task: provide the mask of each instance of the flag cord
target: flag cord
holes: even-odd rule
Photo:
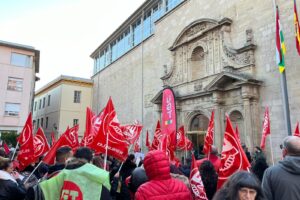
[[[15,154],[17,149],[19,145],[19,143],[18,141],[14,150],[14,152],[12,156],[11,161],[15,160],[14,159]]]
[[[270,143],[271,155],[271,156],[273,167],[274,165],[273,151],[272,142],[272,138],[271,133],[269,139]]]
[[[41,164],[42,162],[41,160],[39,163],[34,169],[24,182],[24,184],[26,184],[30,177],[31,177]]]
[[[105,154],[104,165],[104,170],[106,170],[107,160],[108,146],[108,138],[109,134],[107,131],[106,144]]]

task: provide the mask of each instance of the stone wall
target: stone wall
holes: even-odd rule
[[[272,1],[250,0],[212,0],[208,1],[198,0],[189,0],[156,22],[154,34],[145,41],[130,51],[93,77],[94,83],[93,110],[99,112],[104,107],[109,97],[112,96],[119,119],[121,123],[129,123],[136,119],[142,121],[144,126],[142,140],[144,146],[146,129],[152,134],[160,114],[159,105],[155,105],[151,101],[163,88],[163,82],[160,78],[170,71],[173,66],[185,66],[188,70],[190,50],[184,47],[179,48],[176,54],[181,54],[181,60],[175,60],[174,53],[170,49],[184,29],[197,20],[208,19],[218,22],[225,18],[231,19],[230,29],[225,32],[226,45],[233,49],[239,49],[243,47],[249,42],[257,45],[254,54],[254,65],[243,72],[249,74],[256,79],[262,82],[258,91],[257,98],[253,98],[249,101],[244,99],[242,89],[234,91],[227,95],[225,105],[217,110],[219,120],[216,125],[220,131],[216,142],[220,148],[224,127],[224,114],[235,109],[240,109],[244,117],[249,117],[250,124],[245,124],[245,130],[251,128],[252,133],[256,134],[246,136],[251,142],[250,146],[259,145],[265,105],[270,107],[271,128],[274,150],[276,159],[280,159],[280,153],[279,144],[287,134],[284,122],[280,83],[280,76],[275,61],[275,19]],[[290,101],[291,118],[292,128],[300,117],[300,103],[299,80],[300,71],[298,68],[299,58],[296,51],[294,39],[293,12],[293,5],[292,1],[279,2],[281,20],[287,48],[286,61],[286,68]],[[180,112],[178,121],[188,127],[187,113],[195,110],[201,110],[209,115],[211,109],[215,107],[214,96],[209,96],[202,100],[185,100],[178,104]],[[175,90],[182,96],[199,92],[197,88],[205,87],[192,84],[188,72],[183,70],[176,73],[184,77],[179,80]],[[211,55],[207,58],[213,60],[207,69],[212,77],[207,77],[207,84],[214,78],[214,74],[224,70],[225,64],[215,59],[221,58],[216,54]],[[235,65],[238,70],[242,71],[238,64],[229,63],[228,65]],[[220,54],[224,52],[220,46]],[[266,150],[270,150],[268,142]],[[186,84],[180,85],[181,81]]]

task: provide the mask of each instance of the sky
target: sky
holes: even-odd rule
[[[32,46],[40,51],[40,72],[36,75],[41,78],[36,84],[36,90],[61,75],[67,75],[87,78],[91,77],[93,69],[93,61],[90,57],[91,53],[146,0],[0,0],[0,40]]]

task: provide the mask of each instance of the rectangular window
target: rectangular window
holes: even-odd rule
[[[43,97],[43,108],[45,108],[46,101],[46,97]]]
[[[11,77],[8,77],[8,82],[7,89],[9,90],[18,91],[22,91],[23,87],[23,79]]]
[[[33,120],[33,129],[35,129],[36,125],[36,120]]]
[[[12,53],[11,56],[11,64],[16,66],[25,67],[31,67],[32,59],[31,59],[32,57],[30,56],[16,53]]]
[[[41,118],[41,127],[43,127],[43,118]]]
[[[149,12],[145,14],[143,24],[143,39],[144,39],[148,38],[151,34],[152,33],[151,30],[151,11],[149,11]]]
[[[20,104],[18,103],[5,103],[5,115],[8,116],[19,116],[20,110]]]
[[[42,99],[40,99],[39,102],[39,109],[41,109],[42,103]]]
[[[34,111],[36,111],[37,107],[37,102],[34,102]]]
[[[105,66],[108,66],[111,62],[111,51],[108,47],[105,53],[105,60],[106,58],[105,62]]]
[[[46,106],[50,106],[51,95],[48,95],[48,102],[47,100],[48,105]]]
[[[100,55],[100,62],[99,60],[100,63],[99,70],[102,70],[105,66],[105,55],[103,51]]]
[[[40,119],[37,119],[37,128],[39,128],[40,123]]]
[[[74,91],[74,103],[80,103],[81,97],[81,91]]]
[[[118,57],[118,56],[117,41],[113,42],[111,46],[112,50],[112,61],[115,61]]]
[[[73,126],[77,125],[79,121],[79,119],[73,119]]]
[[[153,7],[152,20],[153,25],[155,21],[156,21],[163,15],[162,2],[160,2],[160,3]]]
[[[182,2],[182,0],[166,0],[166,4],[167,6],[166,10],[169,11],[176,7],[176,6]]]
[[[48,128],[48,117],[46,117],[45,126],[45,128]]]
[[[117,47],[118,51],[117,49],[118,55],[118,57],[121,57],[124,53],[124,40],[123,36],[124,35],[120,36],[118,40]]]
[[[131,49],[132,45],[131,38],[130,29],[129,29],[125,31],[124,36],[124,51],[127,52]]]
[[[135,46],[141,43],[142,39],[142,31],[141,20],[139,19],[133,26],[133,35],[134,33],[133,37],[134,45]]]

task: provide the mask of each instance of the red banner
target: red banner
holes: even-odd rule
[[[18,138],[18,142],[20,146],[20,150],[17,158],[20,163],[20,166],[21,170],[22,170],[32,163],[34,162],[34,149],[33,134],[32,129],[33,131],[32,118],[32,114],[30,113],[28,117],[21,133],[19,137]]]
[[[214,139],[214,111],[212,111],[211,116],[209,123],[209,124],[206,135],[203,149],[203,153],[207,155],[211,152],[211,146],[213,145]]]
[[[43,128],[38,128],[37,132],[34,138],[34,160],[36,161],[43,155],[50,150],[50,148],[48,142],[42,129]]]
[[[171,88],[167,88],[163,90],[162,109],[162,133],[170,136],[173,132],[177,133],[177,129],[176,125],[177,123],[175,99],[174,94]],[[171,144],[171,148],[175,150],[176,148],[176,134],[174,134],[170,139]]]
[[[110,155],[122,161],[125,161],[128,155],[128,144],[124,136],[119,124],[112,100],[110,98],[103,112],[103,120],[100,124],[100,128],[91,145],[91,146],[96,152],[105,153],[107,148],[108,155]]]
[[[194,155],[192,154],[191,172],[190,175],[190,184],[191,188],[194,198],[194,200],[208,200],[202,180],[201,176],[200,175],[199,169],[196,162]]]
[[[248,170],[251,166],[243,150],[235,133],[228,115],[226,115],[226,129],[225,129],[223,145],[221,156],[221,163],[219,171],[218,184],[218,188],[222,188],[221,187],[226,180],[234,173],[239,170]]]
[[[262,137],[260,147],[262,147],[260,148],[264,150],[265,146],[267,134],[268,136],[270,133],[270,122],[269,111],[268,107],[266,107],[265,112],[263,126]]]

